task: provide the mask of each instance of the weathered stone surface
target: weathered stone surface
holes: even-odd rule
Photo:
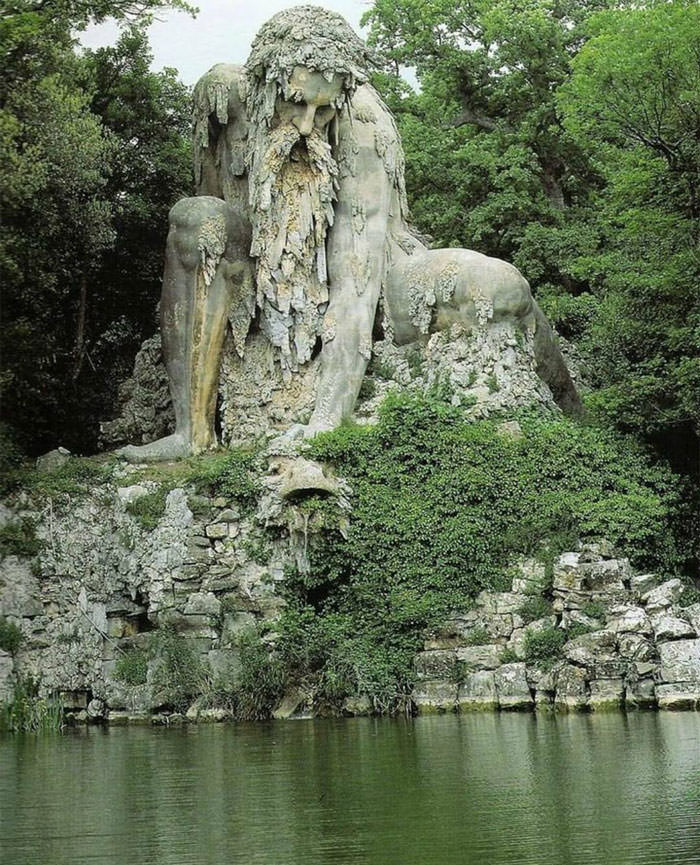
[[[684,619],[668,614],[661,613],[652,617],[652,624],[656,641],[662,642],[687,638],[692,638],[696,636],[696,631],[689,622]]]
[[[183,611],[186,616],[205,616],[218,617],[221,612],[221,604],[217,597],[211,592],[197,592],[189,595],[188,599]]]
[[[56,449],[52,450],[36,459],[36,467],[39,472],[51,472],[60,468],[68,462],[71,456],[70,451],[63,447],[59,447]]]
[[[232,689],[237,683],[239,679],[241,671],[240,651],[236,648],[231,647],[220,649],[213,649],[207,653],[207,661],[214,683],[228,689]]]
[[[457,700],[459,708],[463,711],[486,710],[491,710],[498,707],[498,697],[496,689],[495,676],[492,670],[481,670],[466,675],[463,682],[459,685]]]
[[[671,684],[661,684],[656,686],[656,695],[659,709],[672,710],[688,710],[700,707],[700,682],[678,682]]]
[[[698,634],[700,634],[700,603],[696,603],[685,608],[680,611],[683,617],[686,618]]]
[[[652,708],[657,705],[654,679],[648,678],[640,678],[632,681],[628,680],[625,693],[625,705],[629,708]]]
[[[590,692],[588,703],[590,709],[594,711],[601,711],[621,708],[625,693],[623,680],[618,678],[602,678],[600,679],[592,679],[589,684]]]
[[[677,602],[683,590],[683,584],[680,579],[675,578],[665,582],[641,596],[641,601],[646,607],[649,614],[667,609]]]
[[[623,633],[618,638],[618,649],[620,656],[624,659],[642,662],[648,661],[656,659],[658,653],[653,642],[638,634],[630,633]]]
[[[0,649],[0,705],[5,702],[9,701],[11,697],[13,689],[13,680],[14,664],[12,656],[6,652]]]
[[[563,649],[565,657],[572,663],[588,667],[592,667],[603,661],[614,660],[617,641],[614,633],[608,629],[583,635],[567,642]]]
[[[207,537],[213,540],[227,538],[229,533],[229,527],[227,523],[214,523],[206,526],[206,533]]]
[[[508,648],[514,651],[519,660],[525,659],[525,645],[528,633],[535,633],[556,626],[557,621],[555,616],[549,616],[536,620],[521,628],[514,630],[508,641]]]
[[[659,645],[660,664],[659,673],[660,682],[670,683],[681,682],[700,683],[700,638],[667,642]]]
[[[631,592],[634,598],[639,598],[658,586],[658,577],[654,574],[633,575],[630,580],[630,586]]]
[[[526,677],[526,664],[517,662],[503,665],[496,670],[494,675],[499,707],[505,710],[520,710],[532,708],[534,702]]]
[[[431,650],[433,651],[423,652],[418,654],[415,659],[415,668],[418,679],[449,679],[454,677],[456,666],[456,656],[455,652],[448,650]]]
[[[420,713],[428,713],[438,711],[453,711],[456,706],[458,691],[458,684],[443,680],[424,680],[417,683],[412,694],[412,701]]]
[[[611,559],[579,565],[579,572],[584,578],[584,587],[592,592],[616,595],[624,595],[626,591],[625,581],[631,578],[631,568],[627,559]]]
[[[555,708],[562,710],[582,709],[587,706],[588,692],[586,672],[580,667],[566,664],[558,670],[556,680]]]
[[[632,633],[649,635],[653,632],[651,622],[645,610],[641,607],[627,604],[612,606],[607,624],[607,629],[618,634],[627,633]]]
[[[136,484],[136,485],[117,487],[117,494],[120,501],[125,505],[132,503],[136,501],[149,493],[149,489],[143,485]]]
[[[343,714],[355,717],[367,716],[372,714],[373,708],[372,703],[369,697],[365,695],[350,696],[345,699],[343,703]]]
[[[467,668],[474,670],[491,670],[500,666],[500,656],[503,650],[503,646],[494,644],[462,647],[456,650],[456,659]]]

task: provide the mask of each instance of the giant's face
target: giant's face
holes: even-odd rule
[[[309,136],[313,130],[323,131],[335,116],[336,110],[334,106],[341,95],[344,81],[342,76],[335,74],[330,82],[322,73],[309,70],[302,66],[296,66],[291,74],[286,91],[288,98],[278,97],[275,109],[276,118],[280,124],[293,124],[302,136]]]

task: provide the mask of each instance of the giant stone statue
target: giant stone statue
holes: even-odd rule
[[[215,419],[220,382],[229,440],[265,405],[267,427],[291,439],[334,428],[352,413],[378,331],[394,345],[425,341],[432,332],[511,322],[531,343],[536,370],[564,411],[577,412],[580,402],[552,332],[521,274],[510,264],[464,249],[429,250],[408,224],[402,147],[392,115],[368,80],[372,54],[340,16],[317,6],[300,6],[278,13],[260,29],[245,67],[217,64],[195,85],[194,98],[195,197],[182,200],[171,211],[160,312],[162,345],[175,414],[175,433],[149,444],[121,449],[132,460],[174,459],[209,449],[216,444]]]

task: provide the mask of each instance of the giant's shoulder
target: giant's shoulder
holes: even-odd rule
[[[369,84],[362,84],[354,93],[351,100],[349,109],[352,122],[356,120],[362,124],[375,125],[382,127],[389,127],[396,129],[392,114],[374,87]]]
[[[207,115],[214,114],[219,123],[225,125],[229,119],[241,119],[245,117],[244,100],[245,77],[243,67],[235,64],[218,63],[201,76],[195,85],[193,92],[195,123],[199,115]]]

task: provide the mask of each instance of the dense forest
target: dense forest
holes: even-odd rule
[[[700,6],[687,0],[639,3],[586,0],[377,0],[364,18],[382,67],[375,81],[396,114],[406,151],[408,192],[415,224],[441,246],[466,246],[516,263],[561,335],[577,346],[590,388],[585,400],[591,417],[636,436],[684,475],[697,473],[700,424],[700,304],[698,288],[700,129]],[[152,73],[145,27],[157,3],[114,0],[13,0],[0,13],[0,50],[4,72],[0,87],[0,279],[2,283],[2,414],[6,432],[23,452],[34,455],[60,444],[83,454],[96,449],[99,421],[113,414],[118,383],[127,376],[140,341],[155,331],[168,207],[191,190],[188,91],[173,69]],[[114,48],[80,50],[76,36],[87,23],[110,16],[123,20],[123,34]],[[400,73],[414,68],[420,88],[412,91]]]

